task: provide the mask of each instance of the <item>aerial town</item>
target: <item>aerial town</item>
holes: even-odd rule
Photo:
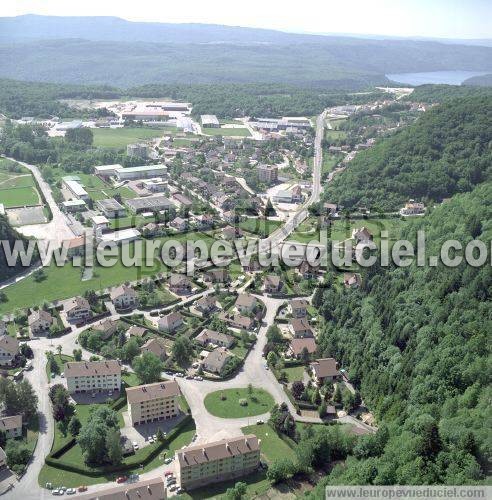
[[[486,347],[490,324],[490,271],[481,255],[490,237],[490,88],[486,85],[411,83],[364,69],[339,67],[341,81],[309,73],[309,85],[229,80],[194,82],[176,84],[147,77],[141,65],[142,80],[121,89],[101,78],[79,82],[46,76],[31,80],[0,79],[0,498],[29,500],[64,495],[93,500],[238,499],[325,498],[325,488],[347,485],[486,485],[488,382]],[[283,44],[267,39],[251,45],[237,34],[228,50],[268,51]],[[390,57],[367,41],[364,49],[352,48],[353,60]],[[225,33],[209,42],[197,42],[192,50],[219,50]],[[288,50],[318,51],[309,35],[281,33],[308,38]],[[398,64],[423,49],[413,46],[400,54]],[[475,48],[460,48],[471,67]],[[187,34],[192,40],[204,27],[192,25]]]

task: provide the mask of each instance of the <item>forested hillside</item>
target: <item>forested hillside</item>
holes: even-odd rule
[[[355,89],[388,82],[384,74],[455,69],[482,71],[492,71],[492,48],[487,47],[408,40],[379,39],[288,33],[270,30],[214,25],[154,23],[136,23],[112,17],[73,17],[21,16],[0,19],[0,76],[15,79],[75,83],[79,82],[116,85],[125,87],[149,83],[283,83],[337,89]]]
[[[439,201],[456,193],[471,191],[473,187],[489,178],[492,168],[492,97],[482,96],[449,101],[426,112],[416,123],[388,138],[380,140],[374,147],[358,154],[343,173],[335,177],[335,181],[328,185],[324,193],[325,199],[338,203],[349,209],[362,205],[378,210],[397,210],[408,198]]]
[[[402,100],[429,103],[441,103],[448,100],[482,95],[485,96],[492,96],[492,88],[478,88],[466,83],[476,78],[483,78],[481,77],[474,77],[466,81],[464,85],[427,84],[416,87],[412,93]]]
[[[490,334],[492,330],[492,271],[488,263],[478,269],[465,264],[449,269],[441,264],[436,267],[371,268],[363,274],[362,290],[329,289],[316,298],[325,321],[319,340],[324,355],[334,357],[347,368],[354,384],[360,388],[363,400],[376,415],[380,430],[375,437],[362,437],[346,464],[338,466],[320,485],[312,497],[323,498],[324,484],[471,484],[483,480],[492,450],[489,428],[491,415],[490,396]],[[442,242],[448,239],[456,239],[465,244],[475,238],[483,239],[489,248],[492,235],[492,183],[485,183],[470,193],[455,196],[425,218],[409,222],[403,237],[415,242],[417,229],[426,229],[427,255],[439,255]]]
[[[5,216],[0,215],[0,241],[8,241],[10,245],[13,245],[16,240],[28,241],[10,226]],[[0,282],[18,274],[25,269],[19,261],[15,267],[8,266],[5,254],[3,247],[0,247]]]

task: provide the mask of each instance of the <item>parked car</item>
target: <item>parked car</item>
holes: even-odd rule
[[[149,436],[148,439],[149,443],[154,443],[155,440],[154,440],[153,436]]]
[[[131,474],[130,473],[129,480],[134,481],[138,481],[139,477],[139,474],[135,473]]]
[[[259,419],[256,421],[257,425],[261,425],[264,424],[264,421],[260,419]]]
[[[175,492],[178,488],[177,489],[177,485],[171,485],[169,488],[169,489],[171,492]]]
[[[180,487],[175,491],[179,494],[185,493],[184,492],[185,490],[181,487]]]
[[[60,496],[64,494],[64,491],[60,489],[56,489],[52,491],[52,495],[59,496]]]
[[[87,491],[87,486],[83,485],[81,486],[79,486],[78,491],[79,492],[83,492]]]
[[[172,462],[172,458],[166,458],[164,461],[164,462],[166,465],[171,463]]]
[[[200,376],[196,376],[195,375],[194,380],[198,381],[202,381],[204,379]]]
[[[68,495],[72,495],[76,493],[76,490],[73,488],[69,488],[66,490],[66,494]]]
[[[179,372],[175,374],[177,375],[176,376],[181,378],[185,376],[181,373]]]
[[[48,482],[45,484],[45,488],[50,490],[54,488],[53,487],[51,482]]]
[[[119,476],[116,480],[117,483],[120,484],[126,482],[128,478],[127,476]]]
[[[153,434],[155,435],[152,435],[152,438],[155,440],[153,441],[157,441],[157,434]]]
[[[166,471],[164,474],[164,476],[172,476],[173,474],[173,472],[171,471]]]
[[[187,375],[185,378],[188,380],[192,380],[194,377],[191,375]]]

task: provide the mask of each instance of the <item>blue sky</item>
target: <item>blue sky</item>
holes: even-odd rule
[[[185,0],[177,2],[173,0],[86,0],[82,1],[66,0],[1,0],[0,5],[0,16],[11,16],[31,13],[49,15],[95,15],[116,16],[131,20],[141,21],[210,23],[278,29],[288,31],[327,33],[343,33],[454,38],[492,38],[492,0],[293,0],[246,0],[241,2],[228,0]]]

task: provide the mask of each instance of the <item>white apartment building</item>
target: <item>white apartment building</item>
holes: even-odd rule
[[[260,440],[252,434],[205,444],[187,447],[176,452],[177,474],[178,481],[183,488],[191,489],[212,483],[230,480],[252,473],[258,468],[260,461]]]
[[[178,400],[180,393],[179,387],[176,381],[165,381],[128,388],[126,390],[128,406],[128,412],[133,426],[172,418],[179,415],[179,402]]]
[[[69,362],[64,365],[64,373],[67,384],[67,389],[69,393],[99,392],[104,391],[118,391],[121,386],[121,367],[118,361],[114,360],[105,360],[103,361],[91,361]]]

